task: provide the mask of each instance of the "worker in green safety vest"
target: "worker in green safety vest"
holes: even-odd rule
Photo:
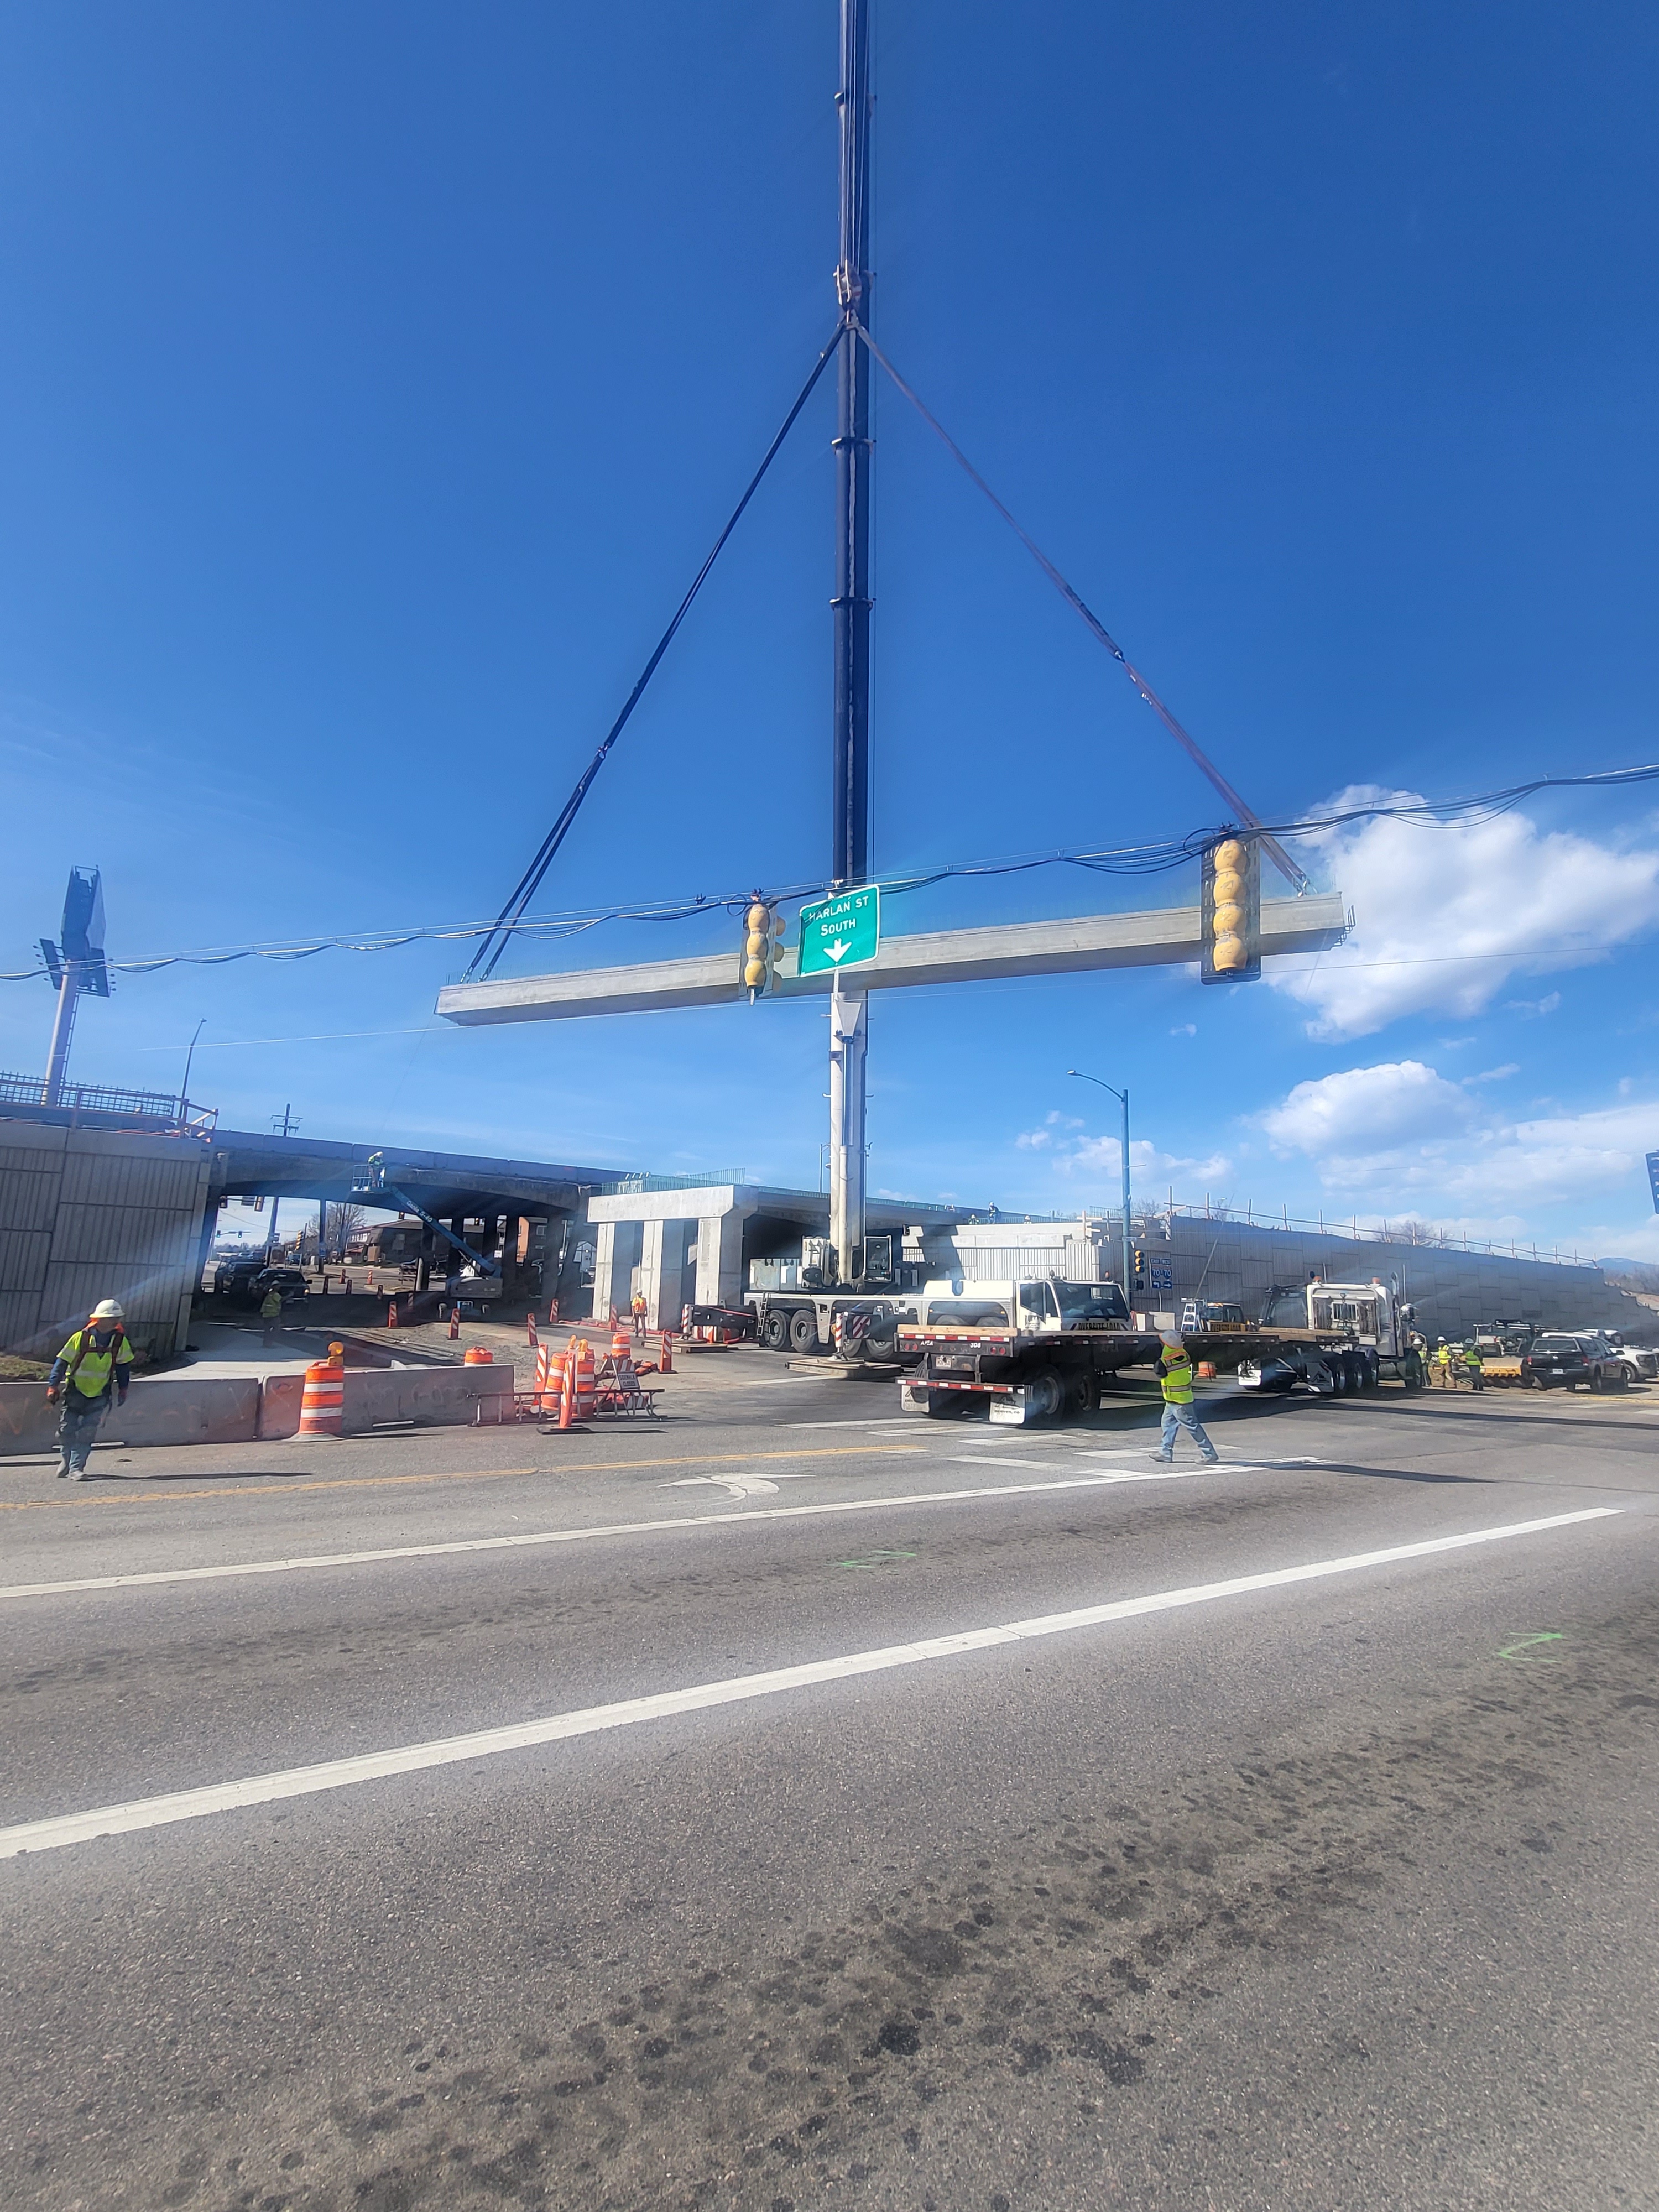
[[[1158,1361],[1164,1403],[1160,1443],[1155,1455],[1162,1464],[1172,1464],[1174,1441],[1183,1427],[1199,1446],[1206,1463],[1217,1463],[1219,1456],[1194,1410],[1192,1361],[1180,1336],[1165,1337]]]
[[[54,1361],[48,1380],[47,1401],[58,1406],[59,1479],[88,1480],[88,1461],[98,1429],[112,1403],[125,1404],[134,1354],[124,1328],[124,1309],[116,1300],[107,1299],[99,1304],[85,1326],[69,1339]]]

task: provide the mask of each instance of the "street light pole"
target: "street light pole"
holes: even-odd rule
[[[1130,1104],[1127,1087],[1121,1090],[1074,1068],[1065,1071],[1069,1077],[1088,1080],[1106,1090],[1121,1101],[1122,1111],[1121,1161],[1121,1259],[1123,1287],[1126,1308],[1132,1297],[1130,1204],[1131,1200],[1130,1143]]]
[[[205,1025],[207,1018],[199,1019],[187,1053],[180,1095],[179,1120],[182,1127],[187,1119],[189,1104],[188,1093],[194,1052],[202,1030]]]

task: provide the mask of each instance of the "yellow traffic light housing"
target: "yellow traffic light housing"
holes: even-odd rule
[[[1206,984],[1258,980],[1261,974],[1261,935],[1259,854],[1255,839],[1228,836],[1205,848],[1202,860],[1201,951],[1200,981]]]
[[[781,946],[774,937],[781,938],[785,927],[783,916],[757,896],[747,908],[744,918],[744,937],[740,981],[750,995],[750,1003],[772,987],[775,975],[775,965]]]

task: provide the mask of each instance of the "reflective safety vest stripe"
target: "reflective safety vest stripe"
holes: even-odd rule
[[[1193,1382],[1193,1370],[1189,1360],[1183,1358],[1164,1371],[1162,1377],[1163,1397],[1165,1402],[1170,1404],[1190,1404],[1194,1401]]]
[[[133,1352],[123,1332],[100,1349],[90,1341],[89,1331],[79,1331],[68,1340],[58,1356],[71,1370],[75,1388],[90,1400],[102,1396],[111,1385],[111,1370],[118,1356],[123,1367],[131,1367]]]

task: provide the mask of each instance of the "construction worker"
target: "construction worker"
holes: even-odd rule
[[[635,1291],[630,1301],[633,1334],[635,1340],[641,1340],[645,1337],[647,1310],[647,1302],[642,1291]]]
[[[1189,1356],[1180,1337],[1165,1337],[1158,1360],[1164,1405],[1159,1447],[1155,1455],[1164,1465],[1172,1463],[1174,1442],[1180,1429],[1185,1428],[1200,1449],[1206,1463],[1218,1463],[1218,1455],[1198,1419],[1194,1407],[1193,1368]]]
[[[58,1437],[61,1462],[57,1476],[78,1481],[88,1479],[88,1462],[95,1435],[112,1402],[125,1405],[134,1355],[124,1328],[124,1310],[118,1301],[107,1299],[99,1303],[85,1326],[69,1339],[54,1361],[48,1380],[47,1402],[59,1406]]]
[[[1443,1389],[1455,1387],[1453,1376],[1452,1353],[1446,1339],[1443,1336],[1437,1339],[1433,1358],[1438,1386]]]
[[[1463,1351],[1463,1364],[1474,1392],[1479,1394],[1484,1391],[1484,1360],[1478,1340],[1471,1340]]]
[[[276,1346],[283,1304],[281,1290],[273,1283],[268,1289],[259,1308],[263,1328],[263,1344],[267,1348]]]

